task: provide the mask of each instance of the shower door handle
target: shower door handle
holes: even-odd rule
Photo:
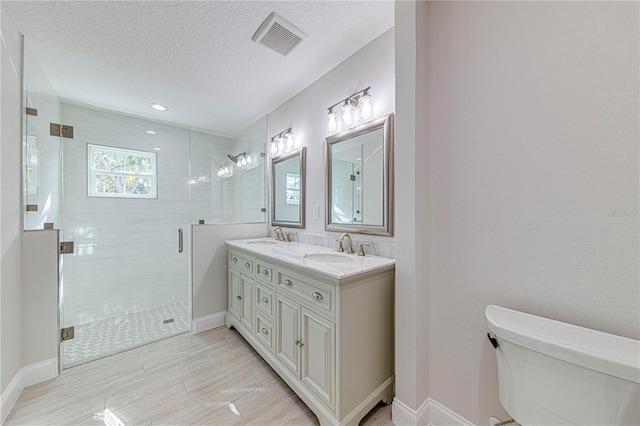
[[[184,229],[180,228],[178,230],[178,252],[181,253],[183,252],[183,230]]]

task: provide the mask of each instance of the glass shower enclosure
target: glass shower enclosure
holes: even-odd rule
[[[191,330],[190,287],[191,225],[203,219],[207,223],[265,222],[265,189],[264,140],[223,135],[176,126],[61,99],[47,88],[41,74],[28,72],[29,67],[37,68],[37,62],[25,48],[25,104],[23,154],[24,228],[30,230],[53,228],[61,230],[61,241],[73,241],[73,252],[61,255],[59,315],[62,330],[73,330],[73,338],[60,343],[61,367],[66,368]],[[258,121],[248,133],[266,135],[266,118]]]

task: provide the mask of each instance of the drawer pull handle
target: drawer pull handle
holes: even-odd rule
[[[234,263],[237,263],[238,260],[237,257],[233,257],[232,260]]]
[[[267,335],[269,334],[267,329],[266,328],[262,328],[261,332],[266,335]]]
[[[266,297],[262,297],[262,299],[261,299],[263,303],[268,303],[268,299]]]
[[[246,264],[245,262],[245,267],[248,269],[250,269],[251,265],[248,261]]]
[[[300,348],[301,348],[305,345],[299,341],[296,341],[295,345],[299,347]]]
[[[238,300],[241,300],[242,298],[239,294],[237,297]]]
[[[284,283],[285,284],[290,287],[294,285],[293,284],[291,280],[285,280]]]
[[[264,275],[268,275],[269,273],[269,271],[265,269],[264,269],[260,272]]]
[[[314,292],[312,295],[315,299],[321,301],[319,300],[323,300],[323,298],[322,294],[318,293],[319,292]]]

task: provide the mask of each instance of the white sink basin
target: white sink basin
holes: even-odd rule
[[[311,254],[306,254],[304,257],[305,259],[317,262],[326,263],[343,263],[352,262],[354,258],[344,255],[340,254],[326,253],[315,253]]]
[[[267,245],[271,246],[274,245],[278,245],[278,243],[277,241],[260,240],[256,241],[250,241],[245,244],[254,245]]]

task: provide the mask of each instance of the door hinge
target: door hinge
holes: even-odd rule
[[[72,327],[62,328],[61,330],[60,341],[64,341],[73,339],[74,337],[74,326],[70,326]]]
[[[38,205],[36,204],[26,204],[25,209],[27,212],[31,212],[38,211]]]
[[[26,113],[27,115],[36,116],[38,115],[38,113],[37,109],[28,107],[26,107]]]
[[[50,136],[56,136],[63,137],[73,139],[74,128],[71,126],[54,123],[50,123]]]
[[[74,253],[74,242],[72,241],[69,241],[65,242],[61,242],[60,245],[60,254],[70,254]]]

